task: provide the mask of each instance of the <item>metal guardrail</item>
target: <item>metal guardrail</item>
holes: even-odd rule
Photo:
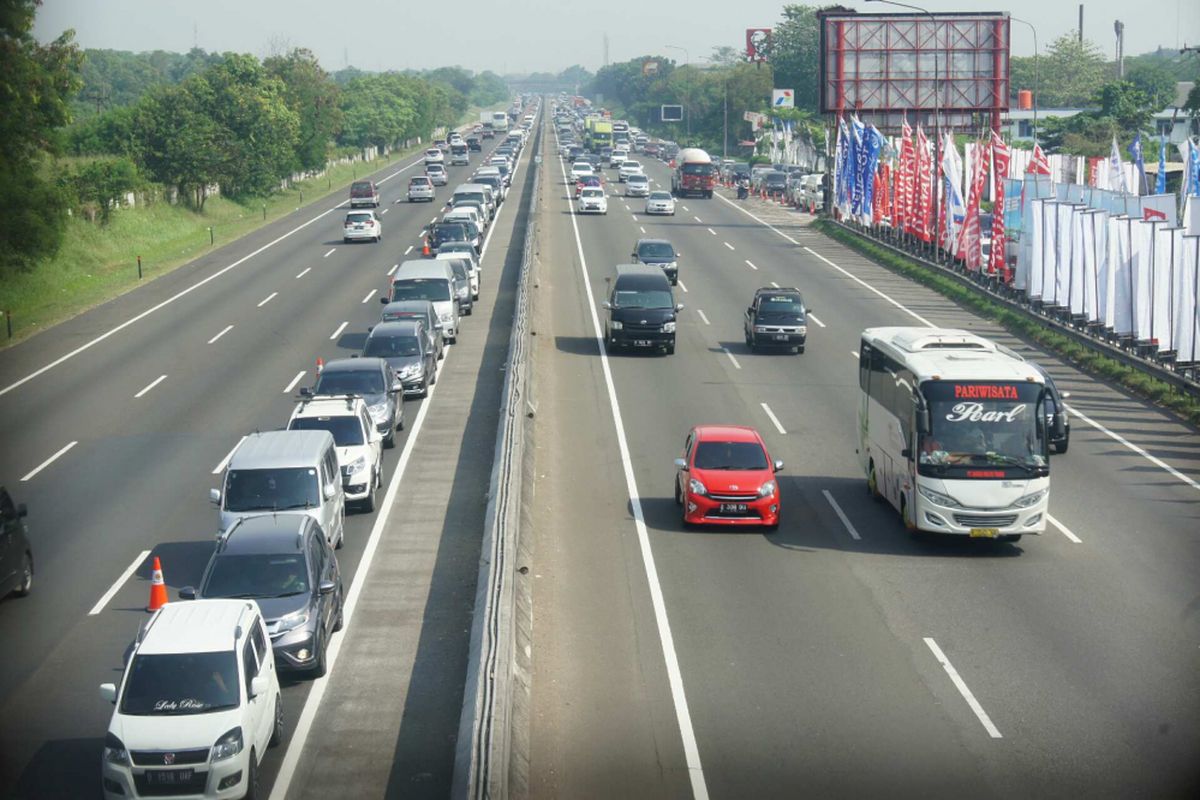
[[[978,280],[968,273],[928,259],[920,254],[875,235],[867,228],[829,219],[841,229],[937,272],[984,295],[989,299],[1050,329],[1097,353],[1166,383],[1191,397],[1200,399],[1200,370],[1193,365],[1178,370],[1157,359],[1140,354],[1136,344],[1120,342],[1100,329],[1076,322],[1058,310],[1033,305],[1012,291],[984,280]]]
[[[451,796],[457,800],[477,800],[507,797],[511,748],[511,721],[514,684],[516,554],[519,546],[523,467],[526,448],[524,415],[530,381],[529,358],[531,332],[530,279],[535,251],[541,175],[540,153],[542,126],[540,118],[532,144],[531,175],[526,187],[527,220],[518,288],[501,402],[501,413],[490,480],[462,713],[460,719]]]

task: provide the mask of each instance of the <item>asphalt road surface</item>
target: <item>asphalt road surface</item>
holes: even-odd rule
[[[537,327],[539,391],[530,783],[534,797],[1174,797],[1200,794],[1200,436],[1177,420],[1036,350],[940,296],[880,268],[804,226],[805,216],[759,201],[682,199],[675,217],[646,217],[608,169],[608,216],[575,217],[550,138],[547,179],[561,190],[545,204]],[[1070,453],[1052,457],[1051,524],[1043,535],[1015,543],[909,540],[891,507],[870,502],[855,452],[858,337],[865,326],[924,324],[968,328],[1006,343],[1049,368],[1073,409]],[[778,531],[683,530],[672,494],[673,465],[689,427],[702,422],[755,425],[786,469],[779,475],[784,519]],[[684,304],[674,356],[602,353],[604,283],[641,236],[668,237],[683,254],[676,300]],[[751,354],[742,342],[742,314],[756,287],[799,286],[813,310],[805,355]],[[670,188],[667,166],[642,157],[655,187]]]
[[[408,177],[421,169],[413,158],[394,161],[373,175],[381,187],[384,240],[378,244],[342,244],[344,197],[326,198],[139,289],[0,354],[0,483],[28,507],[37,574],[31,597],[0,601],[0,798],[98,798],[99,758],[112,707],[98,697],[97,684],[119,680],[124,654],[146,616],[150,558],[160,556],[171,597],[180,586],[196,584],[214,545],[217,517],[206,496],[224,460],[245,433],[285,426],[297,386],[312,385],[318,356],[326,360],[358,353],[395,264],[420,255],[419,234],[450,193],[482,160],[473,152],[470,167],[448,167],[450,181],[433,204],[405,202]],[[480,299],[443,363],[431,399],[406,401],[406,429],[385,453],[384,484],[391,487],[390,515],[348,513],[345,547],[338,552],[345,588],[358,608],[333,646],[346,651],[323,681],[287,681],[284,690],[287,739],[264,763],[263,787],[294,796],[328,797],[331,777],[346,796],[445,796],[450,785],[485,502],[491,452],[524,226],[520,208],[527,171],[522,166],[489,234]],[[372,709],[345,726],[336,715],[350,707]],[[304,712],[306,743],[292,738]],[[374,559],[369,581],[363,581],[364,558]],[[316,684],[325,703],[307,702]],[[357,762],[341,756],[367,747]]]

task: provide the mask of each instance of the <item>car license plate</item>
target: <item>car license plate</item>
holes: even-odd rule
[[[741,503],[722,503],[720,506],[720,513],[736,514],[746,513],[749,510],[747,504]]]
[[[777,341],[788,341],[788,334],[775,334],[774,339]]]
[[[998,528],[971,528],[969,534],[970,538],[997,538],[999,534]]]
[[[148,770],[145,772],[147,783],[155,785],[179,785],[188,783],[193,779],[193,769],[180,769],[178,770]]]
[[[634,345],[640,347],[648,347],[652,345],[652,342],[649,340],[640,339],[638,340],[634,340]]]

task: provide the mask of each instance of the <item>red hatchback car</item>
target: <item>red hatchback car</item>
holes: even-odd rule
[[[676,459],[675,500],[683,509],[682,519],[685,526],[693,524],[737,525],[760,525],[774,531],[778,526],[782,509],[775,473],[783,469],[783,461],[772,461],[762,438],[754,428],[742,426],[706,425],[692,428],[685,442],[683,457]]]
[[[588,187],[594,187],[603,188],[603,182],[601,177],[596,175],[584,175],[576,182],[575,193],[575,197],[579,196],[583,188]]]

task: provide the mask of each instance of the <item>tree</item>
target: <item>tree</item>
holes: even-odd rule
[[[1174,76],[1160,64],[1152,62],[1144,62],[1133,65],[1126,70],[1126,80],[1143,92],[1146,97],[1146,102],[1152,112],[1157,112],[1175,104],[1176,82]]]
[[[98,213],[102,224],[108,224],[112,211],[128,193],[138,188],[142,182],[135,163],[127,157],[98,159],[81,165],[71,176],[77,198],[81,202]]]
[[[1115,81],[1103,85],[1094,98],[1100,109],[1094,116],[1101,119],[1109,119],[1117,130],[1123,132],[1139,131],[1147,125],[1153,112],[1160,109],[1154,107],[1147,92],[1130,81]]]
[[[1042,78],[1042,96],[1038,102],[1041,108],[1077,108],[1086,106],[1110,77],[1109,69],[1095,44],[1087,40],[1080,43],[1075,34],[1068,33],[1061,36],[1052,43],[1040,62],[1040,71]]]
[[[745,60],[743,52],[736,48],[729,46],[714,46],[708,61],[713,64],[725,67],[731,67]]]
[[[329,146],[340,129],[342,117],[339,101],[339,89],[311,51],[297,47],[286,54],[269,57],[262,63],[265,71],[282,82],[284,89],[283,97],[300,121],[293,168],[297,170],[312,171],[323,169],[328,158]]]
[[[423,124],[433,127],[431,121],[437,112],[433,99],[427,95],[423,99],[415,84],[428,85],[412,77],[390,74],[356,77],[346,84],[342,93],[342,110],[344,117],[341,141],[346,144],[362,147],[370,146],[385,147],[415,135]],[[418,109],[419,100],[425,100],[424,108]]]
[[[783,7],[784,18],[774,28],[769,56],[774,73],[774,84],[777,88],[793,88],[796,107],[816,111],[819,104],[819,26],[815,7],[791,4]]]
[[[69,101],[79,89],[80,55],[69,30],[47,45],[39,45],[31,33],[38,0],[0,0],[0,62],[3,66],[3,78],[0,82],[0,271],[26,270],[57,251],[62,239],[64,213],[60,190],[43,177],[40,167],[45,156],[56,149],[56,130],[70,120]]]

